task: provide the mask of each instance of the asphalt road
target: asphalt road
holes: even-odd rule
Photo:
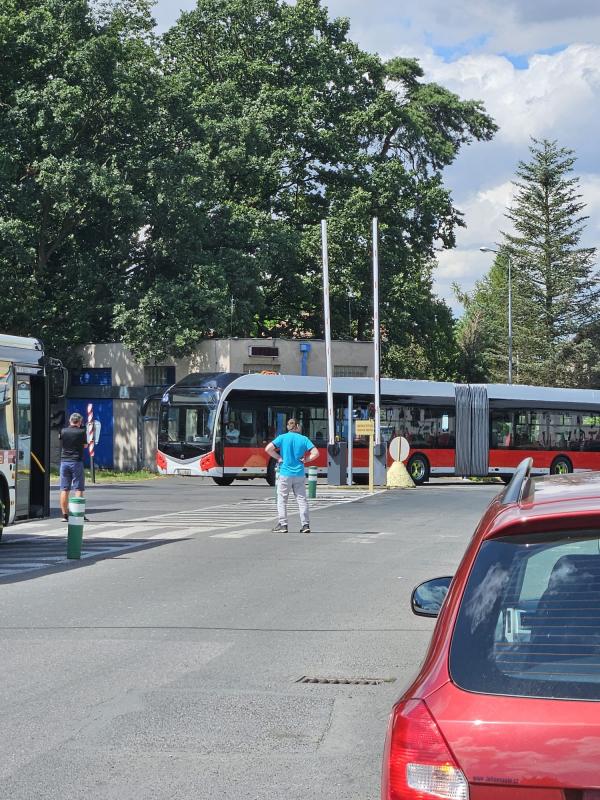
[[[260,481],[220,488],[200,480],[172,478],[132,485],[95,486],[88,491],[87,559],[64,563],[64,526],[61,520],[12,526],[0,548],[2,684],[0,688],[0,800],[302,800],[378,800],[381,754],[389,708],[413,675],[423,655],[434,624],[409,613],[409,593],[420,579],[452,573],[482,511],[499,486],[437,482],[416,490],[381,493],[369,498],[360,492],[344,492],[313,504],[311,536],[300,536],[298,516],[290,517],[290,534],[272,534],[273,490]],[[379,685],[301,683],[302,677],[350,680],[381,678]],[[55,558],[41,565],[37,554],[55,547]]]

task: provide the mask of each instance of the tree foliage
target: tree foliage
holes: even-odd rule
[[[5,331],[42,337],[61,354],[77,343],[105,338],[111,329],[114,306],[122,278],[132,258],[132,239],[146,218],[142,189],[145,179],[144,154],[148,151],[157,113],[152,72],[157,63],[149,32],[151,21],[144,2],[121,3],[105,13],[94,14],[86,0],[45,0],[36,4],[22,0],[1,0],[0,7],[0,267],[2,278],[0,313]]]
[[[443,171],[469,141],[489,139],[496,128],[478,101],[463,101],[442,87],[426,82],[418,62],[398,57],[386,63],[349,40],[347,19],[330,19],[320,0],[201,0],[160,39],[155,38],[146,0],[123,0],[90,6],[87,0],[0,0],[3,68],[0,86],[0,176],[6,189],[0,199],[0,268],[10,279],[3,306],[13,309],[11,331],[43,336],[60,352],[81,341],[122,338],[142,361],[186,354],[202,336],[230,333],[229,298],[235,299],[234,335],[321,335],[322,327],[320,219],[329,219],[333,336],[367,338],[372,335],[370,218],[380,221],[380,296],[385,365],[390,374],[447,377],[453,372],[455,355],[452,314],[431,290],[435,247],[453,247],[455,228],[463,222],[443,181]]]
[[[513,232],[503,234],[501,250],[488,276],[478,283],[471,297],[467,298],[466,313],[458,332],[460,352],[466,352],[467,331],[472,330],[478,319],[480,328],[477,358],[487,376],[494,380],[506,380],[508,359],[508,257],[512,262],[513,376],[518,382],[544,385],[589,386],[595,372],[591,364],[597,341],[594,324],[598,321],[598,276],[594,269],[595,249],[581,244],[586,222],[578,178],[572,175],[575,159],[572,151],[558,146],[556,142],[534,140],[530,149],[531,159],[518,165],[514,200],[506,215],[513,225]]]

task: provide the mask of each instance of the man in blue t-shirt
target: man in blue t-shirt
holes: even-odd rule
[[[301,533],[310,533],[309,515],[305,481],[305,465],[318,458],[319,451],[309,439],[301,434],[296,420],[292,418],[287,421],[287,432],[276,437],[265,449],[268,455],[277,460],[280,468],[277,493],[278,523],[272,531],[276,532],[287,533],[288,529],[287,516],[287,501],[291,490],[297,499],[301,522]]]

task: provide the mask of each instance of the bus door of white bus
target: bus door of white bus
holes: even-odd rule
[[[30,375],[17,375],[17,464],[16,493],[16,508],[15,517],[20,518],[29,517],[30,503],[31,455],[32,418],[31,409],[31,388]]]

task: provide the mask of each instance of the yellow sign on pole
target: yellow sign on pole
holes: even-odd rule
[[[372,494],[374,490],[374,447],[375,421],[371,419],[367,420],[359,420],[355,421],[355,436],[369,436],[369,490]]]
[[[374,435],[375,429],[375,424],[374,420],[357,420],[355,423],[355,430],[356,436]]]

